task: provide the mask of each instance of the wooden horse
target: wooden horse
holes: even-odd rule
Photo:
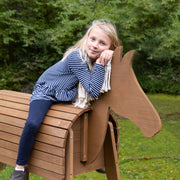
[[[116,48],[112,62],[111,85],[111,91],[108,92],[101,95],[98,100],[92,102],[92,108],[86,108],[82,109],[76,108],[72,105],[58,104],[52,106],[48,112],[37,136],[37,141],[32,154],[32,159],[29,166],[30,172],[51,179],[73,179],[73,175],[79,174],[100,168],[105,167],[107,176],[109,180],[119,180],[120,178],[118,163],[117,149],[118,145],[118,126],[111,109],[116,113],[131,120],[133,122],[139,127],[144,135],[148,137],[154,136],[161,128],[161,122],[158,114],[151,103],[148,99],[138,83],[132,68],[132,62],[135,52],[134,50],[130,51],[122,58],[122,47]],[[1,136],[0,141],[0,147],[3,152],[0,152],[0,162],[11,165],[15,165],[15,161],[17,152],[19,138],[28,112],[30,94],[2,90],[0,93],[0,132]],[[56,152],[62,151],[62,154]]]
[[[111,85],[111,90],[108,92],[100,96],[98,100],[94,101],[92,104],[93,111],[89,113],[89,127],[88,162],[89,163],[93,162],[96,158],[102,147],[104,143],[105,134],[107,130],[108,121],[112,115],[110,109],[110,108],[116,113],[120,115],[129,119],[138,126],[144,135],[148,137],[152,137],[161,130],[161,121],[159,116],[155,109],[141,88],[137,80],[132,67],[132,63],[135,52],[134,50],[127,52],[122,59],[122,55],[123,48],[122,46],[115,49],[114,56],[112,62]],[[113,155],[109,153],[110,154],[105,155],[105,165],[108,177],[108,172],[112,174],[112,171],[114,171],[114,179],[118,179],[117,175],[117,165],[114,165],[107,160],[106,161],[106,157]],[[115,157],[109,157],[109,159],[113,159]],[[112,169],[111,167],[116,167]]]

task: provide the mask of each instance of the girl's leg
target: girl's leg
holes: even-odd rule
[[[52,101],[48,100],[35,100],[30,103],[29,114],[23,130],[20,141],[19,146],[18,155],[17,159],[16,164],[22,166],[26,165],[28,162],[29,158],[33,145],[35,137],[40,126],[48,110],[52,104]]]

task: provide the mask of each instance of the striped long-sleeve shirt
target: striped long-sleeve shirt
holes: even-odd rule
[[[81,57],[78,49],[69,54],[63,61],[60,61],[46,70],[40,77],[37,82],[35,86],[32,94],[31,101],[39,99],[48,99],[52,100],[56,102],[61,101],[72,101],[75,97],[77,93],[78,82],[79,83],[80,82],[84,88],[88,93],[91,96],[97,98],[101,89],[104,79],[104,66],[97,64],[95,64],[94,69],[92,74],[90,71],[87,62],[82,60],[82,57]]]

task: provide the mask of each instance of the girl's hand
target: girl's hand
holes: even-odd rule
[[[114,51],[110,50],[104,50],[100,55],[98,59],[97,58],[96,63],[104,66],[110,61],[113,55]]]

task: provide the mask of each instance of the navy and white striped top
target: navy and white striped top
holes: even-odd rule
[[[78,49],[72,52],[62,61],[60,61],[55,64],[49,68],[41,75],[36,84],[33,91],[32,96],[30,101],[32,102],[34,100],[41,99],[45,99],[52,100],[56,102],[61,101],[71,101],[76,97],[78,84],[80,82],[89,95],[95,98],[97,98],[101,89],[104,79],[104,66],[97,64],[95,64],[94,68],[93,73],[90,73],[87,62],[86,61],[84,62],[81,57]]]

